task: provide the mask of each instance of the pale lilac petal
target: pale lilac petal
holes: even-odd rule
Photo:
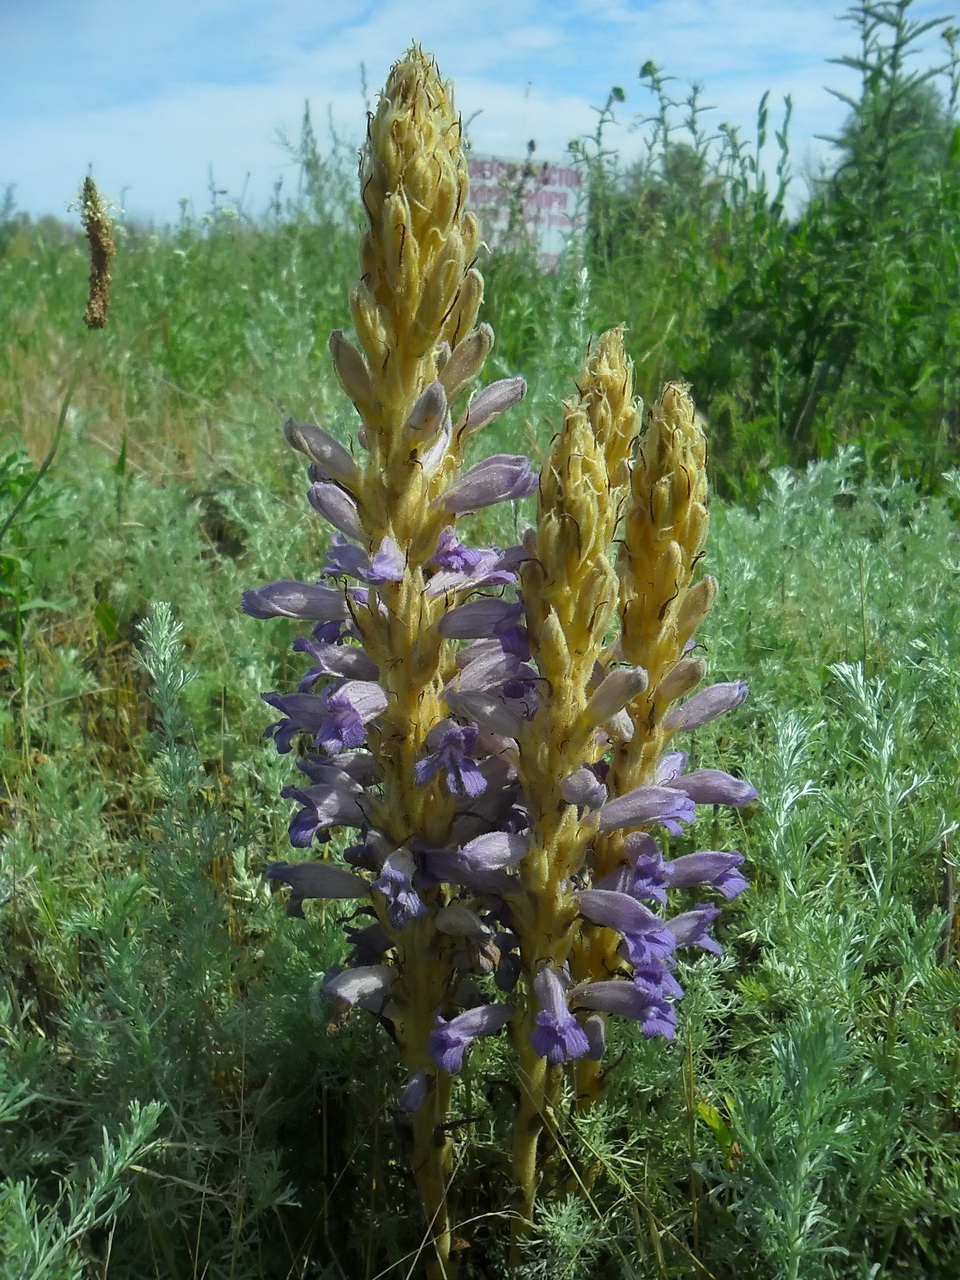
[[[533,980],[534,992],[541,1006],[535,1020],[535,1027],[530,1038],[536,1054],[555,1064],[585,1056],[590,1047],[585,1033],[568,1008],[566,990],[560,978],[549,965],[544,965]]]
[[[339,825],[360,826],[365,820],[365,814],[358,801],[362,793],[362,788],[344,773],[318,784],[302,788],[292,786],[284,788],[281,793],[283,798],[294,799],[305,806],[305,818],[301,818],[300,828],[308,817],[315,833],[318,828]],[[296,847],[307,847],[311,841],[303,843],[292,839]]]
[[[686,793],[669,787],[651,785],[638,788],[605,803],[599,812],[599,827],[601,831],[659,823],[678,835],[680,822],[691,823],[695,816],[695,805],[689,796],[686,804],[674,804],[670,798]]]
[[[589,1047],[587,1055],[591,1060],[598,1061],[602,1060],[606,1047],[606,1028],[604,1019],[597,1014],[591,1014],[584,1020],[583,1029],[587,1039]]]
[[[457,716],[474,721],[493,732],[513,738],[517,737],[524,727],[524,720],[522,716],[507,706],[503,699],[493,694],[485,693],[479,690],[456,691],[450,690],[445,697],[449,708]]]
[[[489,385],[474,396],[457,425],[458,440],[480,429],[518,403],[526,395],[527,385],[522,376],[498,381]]]
[[[571,1002],[581,1007],[636,1019],[640,1018],[642,1011],[649,1002],[648,996],[631,981],[627,979],[592,982],[576,988],[571,993]]]
[[[685,793],[697,804],[720,804],[736,807],[757,799],[757,792],[750,784],[723,771],[712,769],[703,769],[682,775],[670,781],[667,786]]]
[[[492,870],[514,865],[523,859],[529,848],[529,837],[525,835],[496,831],[476,837],[460,848],[459,854],[466,866],[476,870]]]
[[[695,946],[717,955],[722,955],[722,948],[708,933],[709,928],[720,912],[720,908],[709,905],[699,904],[694,910],[675,917],[667,922],[667,927],[675,937],[677,946]]]
[[[499,641],[492,640],[477,640],[459,651],[456,660],[461,673],[451,682],[451,687],[461,691],[471,689],[490,690],[517,676],[521,670],[521,663],[516,655],[505,652]],[[526,668],[530,675],[536,675],[532,668]]]
[[[706,662],[700,658],[686,658],[679,661],[661,681],[656,690],[657,699],[661,705],[668,705],[687,695],[699,684],[706,674]]]
[[[342,483],[351,488],[359,478],[359,469],[347,449],[329,433],[313,424],[296,422],[291,416],[284,424],[284,436],[290,444],[309,458],[324,478]]]
[[[681,857],[664,864],[671,888],[683,888],[695,885],[706,884],[718,889],[727,900],[732,900],[748,887],[748,883],[738,869],[744,860],[739,852],[704,851]]]
[[[525,455],[498,454],[485,459],[473,467],[457,482],[449,487],[437,501],[447,510],[456,515],[469,514],[494,504],[526,497],[535,491],[537,486],[537,475]]]
[[[363,533],[360,525],[356,502],[342,487],[329,481],[317,479],[308,490],[307,496],[310,503],[319,514],[348,538],[357,543],[363,541]]]
[[[425,1071],[417,1070],[412,1073],[399,1097],[398,1104],[400,1110],[406,1113],[411,1113],[415,1111],[421,1106],[427,1095],[430,1081]]]
[[[480,918],[476,912],[463,905],[455,903],[440,909],[435,916],[436,927],[441,932],[453,937],[467,938],[479,945],[483,945],[491,939],[492,931]]]
[[[370,558],[359,546],[336,533],[331,540],[322,572],[322,576],[335,577],[352,577],[362,581],[368,581],[370,570]]]
[[[468,1010],[448,1021],[437,1015],[435,1029],[430,1035],[428,1045],[430,1056],[439,1068],[450,1074],[456,1074],[461,1069],[465,1050],[474,1040],[495,1033],[509,1021],[515,1011],[513,1005],[491,1004]]]
[[[607,789],[592,769],[584,766],[568,776],[561,785],[561,794],[566,802],[591,811],[599,809],[607,800]]]
[[[701,691],[689,699],[680,707],[673,710],[664,718],[663,726],[669,733],[695,729],[740,706],[749,695],[749,686],[740,680],[732,682],[716,684]]]
[[[380,671],[363,649],[358,646],[338,643],[314,642],[299,636],[293,643],[294,651],[307,653],[317,663],[304,677],[300,684],[300,692],[307,692],[316,680],[323,675],[350,677],[361,679],[376,680]]]
[[[403,553],[394,539],[388,535],[382,540],[379,548],[370,560],[369,582],[374,585],[382,585],[389,582],[402,580],[406,566],[406,561]]]
[[[332,864],[307,862],[296,864],[275,862],[268,865],[265,873],[268,879],[277,880],[289,885],[292,891],[286,909],[287,916],[303,917],[302,903],[305,898],[345,899],[367,897],[369,887],[364,879],[345,869]]]
[[[421,467],[426,475],[432,474],[448,455],[453,433],[453,427],[449,412],[444,418],[438,434],[431,444],[420,455],[419,461]]]
[[[243,592],[242,610],[250,616],[263,619],[278,616],[326,622],[345,618],[348,614],[347,602],[342,591],[336,588],[302,583],[290,580],[283,580]]]
[[[671,751],[663,754],[657,763],[656,776],[657,785],[667,785],[680,776],[685,768],[689,753],[681,751]]]
[[[350,1005],[356,1004],[372,1012],[382,1012],[388,999],[395,975],[393,968],[387,965],[373,965],[334,971],[323,982],[320,989],[324,995],[338,999]]]
[[[485,597],[458,606],[446,612],[437,626],[442,636],[452,639],[467,639],[494,638],[497,630],[509,625],[518,625],[526,612],[521,604],[514,604],[492,597]]]
[[[417,400],[405,425],[405,429],[416,444],[432,440],[440,429],[447,412],[447,396],[442,382],[435,380],[426,387]]]

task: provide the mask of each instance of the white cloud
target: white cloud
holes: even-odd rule
[[[436,54],[444,73],[456,81],[458,102],[478,152],[518,156],[529,138],[536,139],[538,156],[559,161],[570,138],[594,131],[597,106],[616,82],[628,95],[607,138],[630,158],[642,144],[629,122],[650,110],[651,100],[636,75],[647,58],[675,77],[670,90],[682,98],[691,79],[705,84],[703,100],[718,107],[705,121],[712,128],[729,119],[751,137],[760,95],[770,89],[771,124],[779,124],[783,94],[793,94],[795,156],[812,147],[815,134],[836,131],[846,112],[823,88],[827,84],[851,91],[856,78],[824,59],[856,50],[855,34],[833,17],[839,0],[486,0],[369,0],[367,4],[310,6],[294,0],[166,0],[163,6],[132,0],[54,0],[28,8],[2,0],[6,38],[0,47],[0,105],[5,123],[1,182],[16,181],[20,205],[36,213],[60,212],[89,163],[104,189],[115,194],[127,186],[130,212],[169,220],[185,194],[200,211],[206,207],[207,170],[212,163],[218,185],[239,193],[249,173],[249,209],[260,211],[287,160],[274,141],[279,127],[296,134],[304,100],[309,98],[320,134],[330,105],[339,132],[358,142],[365,122],[359,70],[363,63],[371,96],[384,80],[391,61],[415,38]],[[940,11],[925,0],[911,10],[917,19]]]

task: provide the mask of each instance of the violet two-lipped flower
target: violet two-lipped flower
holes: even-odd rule
[[[379,892],[385,900],[388,918],[394,929],[401,930],[412,920],[426,914],[427,908],[412,882],[417,868],[415,858],[409,850],[402,848],[393,852],[384,860],[379,877],[373,883],[371,887]]]
[[[588,1053],[590,1046],[585,1032],[569,1009],[567,991],[563,981],[549,965],[543,965],[533,980],[534,993],[540,1006],[535,1018],[535,1025],[531,1035],[532,1044],[536,1053],[550,1062],[556,1064],[581,1057]]]
[[[502,1028],[513,1017],[514,1006],[502,1004],[488,1004],[470,1009],[448,1020],[437,1014],[434,1031],[430,1035],[428,1049],[431,1057],[438,1067],[449,1074],[455,1074],[461,1070],[464,1054],[468,1046],[477,1039],[490,1035]]]
[[[485,790],[487,783],[475,757],[479,732],[476,725],[463,726],[447,720],[428,734],[427,745],[434,748],[429,754],[415,764],[414,771],[417,784],[423,786],[439,772],[443,771],[447,788],[452,795],[475,797]]]

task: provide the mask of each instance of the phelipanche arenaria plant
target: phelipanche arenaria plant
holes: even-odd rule
[[[643,427],[620,329],[609,330],[589,351],[539,477],[525,456],[498,453],[464,469],[467,442],[525,395],[521,376],[473,390],[495,337],[477,318],[483,294],[460,122],[434,62],[416,47],[393,67],[368,131],[359,177],[368,224],[350,304],[355,342],[338,329],[329,338],[334,370],[360,418],[355,448],[346,448],[321,427],[288,420],[285,437],[308,459],[308,502],[334,530],[318,582],[278,581],[244,593],[244,610],[256,618],[287,617],[313,625],[293,646],[311,662],[297,692],[263,694],[279,718],[269,729],[280,752],[300,751],[298,780],[284,793],[296,803],[289,838],[303,859],[273,864],[266,874],[289,887],[287,914],[302,915],[305,898],[351,899],[345,958],[322,983],[330,999],[365,1010],[388,1029],[403,1068],[397,1099],[413,1130],[412,1164],[433,1232],[438,1274],[450,1274],[451,1089],[473,1043],[506,1032],[516,1059],[518,1096],[513,1171],[520,1231],[533,1219],[540,1132],[567,1079],[579,1107],[589,1106],[602,1087],[606,1018],[633,1018],[646,1036],[673,1038],[682,991],[674,969],[683,949],[721,950],[711,933],[719,906],[745,889],[739,852],[706,851],[665,858],[659,835],[678,835],[694,822],[698,805],[742,805],[756,796],[749,784],[715,768],[688,769],[683,735],[740,705],[748,691],[740,681],[697,689],[706,673],[694,636],[717,594],[714,579],[695,575],[707,532],[705,439],[686,386],[670,382]],[[475,547],[461,527],[463,516],[537,493],[537,517],[519,546]],[[341,859],[311,858],[308,851],[338,827],[355,832]]]

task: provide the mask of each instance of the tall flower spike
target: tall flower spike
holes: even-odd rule
[[[501,812],[511,808],[502,743],[471,714],[471,698],[499,724],[522,724],[495,687],[458,692],[453,686],[459,639],[497,627],[498,642],[526,654],[520,606],[475,596],[479,587],[502,588],[515,582],[516,550],[467,548],[455,534],[458,516],[527,495],[537,484],[527,458],[496,454],[460,477],[463,440],[522,398],[523,379],[492,384],[468,404],[460,403],[494,343],[490,326],[474,327],[483,284],[472,264],[478,244],[476,218],[465,209],[468,183],[459,117],[432,60],[415,47],[393,68],[370,125],[361,163],[361,195],[369,226],[360,248],[360,277],[350,299],[356,342],[337,329],[328,344],[337,378],[360,416],[359,450],[349,450],[319,427],[290,420],[284,434],[309,459],[309,504],[343,536],[332,541],[321,576],[336,586],[284,581],[245,593],[244,609],[254,616],[317,620],[314,638],[294,644],[316,660],[297,693],[265,695],[284,717],[269,730],[281,751],[310,736],[314,750],[300,766],[314,784],[286,792],[303,806],[290,827],[294,845],[306,848],[322,827],[360,826],[364,838],[347,853],[356,871],[337,876],[282,864],[271,874],[292,886],[295,912],[303,898],[356,890],[376,916],[376,947],[355,943],[345,970],[331,975],[327,990],[386,1021],[409,1079],[401,1104],[411,1112],[413,1166],[435,1246],[430,1275],[452,1277],[449,1186],[452,1162],[449,1126],[450,1075],[434,1063],[438,1023],[458,1039],[460,1056],[472,1040],[500,1029],[513,1011],[500,1003],[463,1014],[461,970],[495,963],[498,957],[482,943],[450,931],[463,878],[489,887],[504,870],[475,871],[456,854],[459,831],[469,840],[497,832]],[[430,872],[430,860],[447,868],[443,880]],[[368,988],[349,976],[366,968]]]
[[[712,578],[692,584],[706,526],[703,438],[686,387],[670,383],[653,413],[631,471],[640,415],[620,329],[602,335],[584,363],[540,480],[537,525],[517,548],[471,548],[459,537],[458,518],[489,505],[526,496],[537,484],[527,459],[498,453],[461,476],[465,441],[523,396],[523,379],[506,379],[467,397],[494,342],[489,325],[475,325],[483,284],[472,264],[478,241],[476,221],[466,210],[467,173],[452,95],[423,51],[415,47],[392,70],[369,129],[361,164],[362,200],[369,222],[351,307],[356,339],[334,331],[329,345],[336,375],[359,415],[358,449],[348,449],[319,427],[290,420],[286,438],[309,459],[309,502],[342,536],[333,540],[318,582],[278,581],[245,593],[246,613],[316,623],[293,647],[313,660],[297,692],[263,695],[282,717],[268,729],[279,751],[307,750],[298,764],[308,783],[284,790],[300,807],[290,826],[291,843],[304,850],[329,827],[358,828],[341,867],[325,862],[274,863],[268,874],[290,887],[294,914],[310,896],[357,899],[364,926],[346,925],[349,952],[321,987],[344,1010],[363,1009],[387,1029],[406,1082],[399,1099],[411,1131],[410,1157],[430,1230],[429,1280],[453,1280],[451,1082],[474,1042],[508,1028],[518,1061],[512,1180],[517,1189],[513,1265],[532,1218],[539,1177],[538,1136],[555,1111],[566,1071],[575,1073],[578,1107],[597,1097],[608,1013],[637,1018],[647,1036],[671,1037],[682,989],[673,974],[677,949],[718,950],[709,930],[718,908],[706,902],[679,914],[669,895],[699,885],[731,898],[744,887],[739,855],[709,850],[666,861],[648,827],[680,834],[700,803],[745,804],[753,788],[716,769],[684,771],[686,754],[664,751],[674,733],[691,730],[740,703],[746,687],[726,684],[690,697],[706,670],[688,643],[716,593]]]
[[[632,474],[623,538],[618,558],[621,626],[620,649],[625,660],[645,667],[649,685],[627,707],[636,731],[621,744],[611,763],[611,787],[618,795],[655,780],[655,765],[668,732],[660,723],[675,701],[688,692],[703,672],[685,658],[687,643],[713,601],[716,582],[707,577],[691,589],[694,568],[702,552],[707,529],[706,441],[687,385],[673,381],[665,386],[657,406],[650,412]],[[598,870],[607,875],[622,858],[616,841],[607,843]]]
[[[587,1035],[560,999],[561,978],[576,936],[574,923],[579,909],[573,887],[583,868],[597,826],[593,813],[607,797],[599,776],[591,784],[588,772],[598,759],[597,732],[601,718],[616,715],[646,681],[645,673],[635,668],[616,676],[606,672],[601,660],[618,604],[617,579],[609,557],[626,483],[625,464],[633,443],[638,415],[620,331],[605,334],[585,361],[577,382],[577,395],[563,403],[563,424],[549,451],[541,474],[536,533],[524,540],[531,557],[521,568],[522,593],[527,615],[530,657],[542,681],[534,718],[518,736],[520,777],[530,829],[530,849],[519,868],[519,892],[509,900],[511,926],[519,938],[525,983],[512,1030],[519,1061],[520,1101],[514,1132],[513,1178],[519,1189],[518,1222],[530,1220],[535,1196],[539,1133],[560,1089],[559,1062],[588,1053]]]

